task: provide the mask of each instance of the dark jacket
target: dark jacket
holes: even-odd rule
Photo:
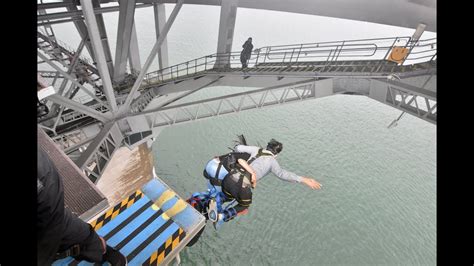
[[[241,46],[244,48],[241,53],[241,55],[246,57],[248,60],[251,56],[251,52],[252,54],[253,47],[252,43],[248,40]]]
[[[38,147],[37,164],[37,239],[38,265],[45,265],[50,264],[54,259],[55,254],[57,253],[64,228],[64,193],[62,181],[55,167],[49,159],[47,154]]]

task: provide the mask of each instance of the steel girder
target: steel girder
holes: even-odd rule
[[[51,101],[60,105],[79,112],[103,122],[105,122],[111,119],[110,113],[108,114],[100,112],[96,110],[64,97],[57,94],[53,94],[53,95],[47,97],[46,99],[51,100]]]
[[[230,66],[228,54],[232,52],[232,48],[234,32],[236,17],[237,16],[238,0],[230,0],[226,1],[222,1],[221,5],[220,18],[218,38],[217,50],[217,54],[222,56],[217,56],[215,68],[224,68]]]
[[[114,82],[119,82],[125,77],[127,64],[130,50],[130,45],[133,27],[134,23],[135,5],[135,0],[120,0],[120,6],[118,26],[117,34],[117,38],[115,58],[115,65],[114,69],[113,78]]]
[[[113,89],[111,79],[110,72],[111,70],[106,59],[106,55],[101,37],[99,33],[99,28],[97,19],[93,11],[93,7],[91,2],[87,0],[81,0],[81,4],[85,19],[86,19],[88,32],[90,37],[95,56],[96,56],[95,60],[102,80],[103,88],[105,94],[112,112],[113,113],[117,111],[117,106]]]
[[[114,152],[122,145],[123,136],[115,121],[112,121],[104,124],[102,129],[94,138],[87,148],[79,157],[76,161],[76,165],[83,170],[85,174],[92,182],[97,183],[111,158]]]
[[[398,81],[392,80],[374,79],[374,81],[381,85],[374,85],[369,96],[370,97],[381,102],[415,116],[436,125],[437,117],[437,96],[436,89],[432,90],[429,90]]]
[[[60,73],[66,78],[80,88],[91,97],[98,102],[103,104],[104,106],[108,106],[98,98],[91,92],[81,84],[73,77],[67,73],[55,64],[44,55],[40,52],[38,52],[37,55],[51,66]]]
[[[83,38],[75,54],[67,71],[67,73],[71,75],[76,66],[79,61],[79,57],[85,44],[85,38]],[[59,88],[57,93],[60,95],[63,95],[63,92],[69,80],[64,78]],[[55,114],[59,106],[57,104],[53,104],[51,108],[51,113]],[[62,108],[60,112],[63,112],[61,111],[65,108]],[[58,117],[58,121],[59,119],[59,118],[60,114]],[[69,88],[72,89],[72,88],[73,87]]]
[[[389,85],[388,86],[386,98],[386,103],[398,109],[413,115],[424,120],[436,125],[437,119],[437,103],[436,98],[432,98],[424,95],[418,95],[411,92],[400,87]]]
[[[141,72],[141,63],[139,49],[138,44],[138,40],[136,32],[136,28],[135,23],[133,23],[131,36],[129,52],[129,58],[130,72],[134,75],[138,75],[139,72]]]
[[[178,0],[164,28],[154,46],[144,65],[127,98],[124,104],[120,107],[119,115],[124,114],[130,110],[130,105],[133,99],[134,95],[139,88],[147,71],[153,60],[156,55],[159,48],[163,42],[177,15],[183,4],[183,0]]]
[[[163,30],[165,25],[166,25],[166,14],[165,5],[163,4],[154,3],[153,5],[154,9],[155,31],[156,35],[156,39],[158,40],[160,35]],[[167,40],[165,37],[160,47],[158,50],[158,57],[159,69],[162,69],[168,67],[169,65],[168,51]]]
[[[72,8],[76,7],[76,9],[72,9],[66,12],[48,13],[50,14],[39,15],[37,18],[38,22],[44,21],[48,24],[54,24],[56,19],[67,19],[71,18],[75,21],[79,21],[84,19],[82,11],[78,10],[75,5],[68,4],[64,4],[64,7],[69,8],[67,7],[72,7]],[[111,12],[116,12],[120,9],[118,5],[111,7],[94,7],[94,14],[98,15],[101,14]],[[137,4],[135,8],[140,8],[149,7],[153,4]],[[49,20],[54,20],[50,22]]]

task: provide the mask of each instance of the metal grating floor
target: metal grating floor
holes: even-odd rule
[[[41,128],[37,129],[38,148],[43,149],[50,157],[57,169],[61,177],[63,177],[64,195],[65,207],[78,216],[83,220],[87,221],[92,217],[104,209],[108,207],[107,199],[95,186],[92,182],[85,177],[83,173],[67,155],[63,152]]]

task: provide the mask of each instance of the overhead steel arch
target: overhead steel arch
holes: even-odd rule
[[[268,10],[280,11],[323,16],[362,21],[389,25],[410,28],[416,28],[419,23],[423,23],[427,25],[425,30],[429,31],[436,32],[436,0],[336,0],[267,0],[238,0],[238,7]],[[221,6],[222,0],[184,0],[184,4],[214,5]],[[151,3],[156,1],[148,0],[137,0],[137,2],[146,3]],[[161,3],[176,3],[176,0],[165,0]]]

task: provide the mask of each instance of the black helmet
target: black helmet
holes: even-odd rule
[[[283,148],[283,144],[274,139],[271,139],[268,143],[266,149],[270,151],[275,155],[281,152]]]

